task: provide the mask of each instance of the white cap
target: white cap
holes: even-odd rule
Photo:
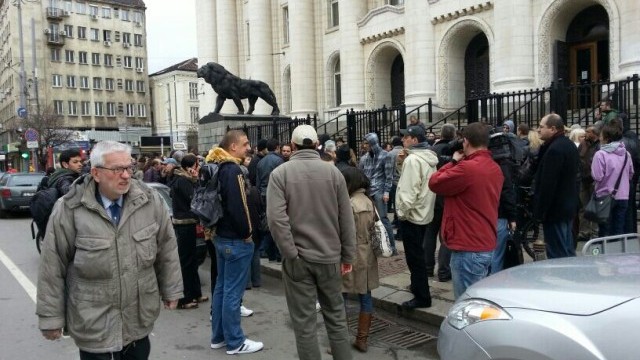
[[[318,140],[317,131],[310,125],[298,125],[293,131],[291,138],[291,142],[300,145],[304,145],[304,140],[309,139],[312,143],[316,143]]]

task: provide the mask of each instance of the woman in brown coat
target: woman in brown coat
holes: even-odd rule
[[[365,194],[370,182],[362,171],[356,168],[347,168],[342,171],[345,178],[350,197],[356,228],[356,260],[353,266],[353,271],[344,276],[342,289],[344,296],[348,293],[358,294],[360,305],[360,310],[358,324],[358,330],[354,347],[362,352],[367,352],[367,342],[373,309],[371,291],[379,286],[378,266],[376,257],[371,246],[371,230],[374,224],[375,215],[373,201]]]

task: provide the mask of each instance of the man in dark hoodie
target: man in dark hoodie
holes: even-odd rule
[[[256,154],[252,158],[250,163],[247,168],[248,168],[248,177],[252,185],[256,186],[257,180],[257,165],[259,161],[267,155],[267,145],[268,139],[260,139],[257,144],[257,150]]]
[[[335,165],[341,172],[345,169],[350,167],[354,167],[350,162],[351,156],[350,149],[347,144],[342,144],[337,148],[336,153]]]
[[[59,157],[59,161],[61,168],[57,169],[54,173],[49,176],[48,185],[49,188],[56,187],[59,196],[63,196],[68,193],[72,184],[80,175],[83,166],[81,154],[79,149],[70,149],[62,152]]]
[[[370,188],[369,195],[373,198],[379,216],[387,231],[394,254],[397,254],[392,227],[387,215],[387,205],[393,182],[393,175],[395,167],[394,160],[387,151],[383,150],[379,145],[378,136],[374,133],[365,134],[363,145],[366,152],[361,158],[359,163],[359,167],[365,174],[370,181]]]

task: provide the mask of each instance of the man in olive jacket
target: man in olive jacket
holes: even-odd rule
[[[47,227],[39,270],[36,312],[39,318],[39,327],[44,337],[50,340],[59,339],[64,326],[79,348],[81,360],[100,359],[110,356],[121,359],[147,359],[150,351],[149,335],[159,314],[161,299],[167,309],[175,309],[177,302],[184,295],[176,240],[169,215],[159,195],[152,189],[132,178],[131,150],[129,146],[111,141],[103,141],[95,146],[91,154],[91,172],[72,187],[68,194],[57,201]]]
[[[355,224],[345,178],[333,164],[322,161],[317,151],[318,135],[311,125],[300,125],[294,129],[291,139],[294,152],[289,161],[277,167],[271,174],[267,189],[267,218],[270,231],[282,254],[283,279],[287,303],[291,318],[300,360],[321,360],[321,355],[317,335],[315,303],[317,298],[321,306],[334,359],[347,360],[352,359],[342,293],[342,275],[349,273],[355,260]]]

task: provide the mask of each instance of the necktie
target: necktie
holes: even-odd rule
[[[115,225],[118,225],[120,218],[120,206],[116,203],[112,203],[110,207],[109,208],[112,221]]]

